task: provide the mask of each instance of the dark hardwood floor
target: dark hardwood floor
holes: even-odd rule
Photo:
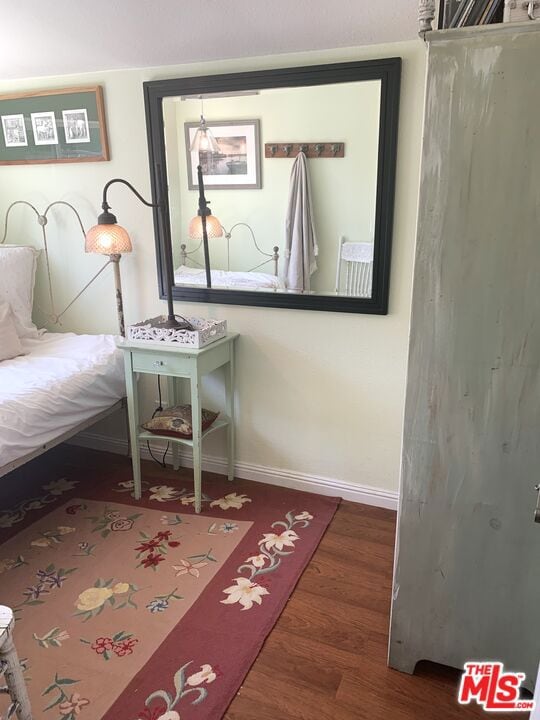
[[[459,706],[456,699],[459,671],[427,663],[419,665],[415,675],[411,676],[389,669],[386,664],[396,514],[391,511],[343,501],[329,528],[291,598],[226,715],[226,720],[361,720],[446,720],[490,717],[479,708]]]
[[[459,706],[456,699],[460,672],[431,664],[420,664],[414,677],[389,669],[386,665],[396,514],[391,511],[343,501],[283,612],[225,716],[225,720],[463,720],[491,717],[476,706]],[[89,479],[96,470],[114,479],[130,477],[130,460],[124,457],[66,446],[61,446],[18,471],[14,492],[19,492],[26,476],[38,462],[41,470]],[[143,461],[143,477],[153,481],[175,476],[172,470],[163,470],[153,463]],[[498,720],[527,717],[524,713],[496,714]]]

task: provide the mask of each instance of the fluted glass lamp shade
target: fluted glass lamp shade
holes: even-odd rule
[[[200,124],[197,130],[190,147],[191,151],[206,153],[219,153],[219,146],[214,136],[207,126],[204,116],[201,114]]]
[[[85,244],[85,252],[90,253],[96,253],[110,255],[118,255],[132,252],[132,244],[128,232],[121,226],[117,224],[98,224],[93,227],[86,233]]]
[[[206,225],[207,235],[209,239],[218,238],[223,237],[223,229],[219,220],[214,215],[206,215]],[[203,238],[202,219],[200,215],[196,215],[190,222],[189,227],[189,235],[190,239],[200,240]]]

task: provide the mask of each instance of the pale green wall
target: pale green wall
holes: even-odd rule
[[[335,284],[337,247],[340,234],[354,241],[371,241],[374,226],[379,128],[380,81],[362,82],[300,88],[284,88],[261,91],[260,95],[205,99],[204,112],[206,121],[260,119],[262,188],[245,190],[214,190],[209,186],[206,193],[214,213],[227,229],[237,222],[247,222],[253,229],[260,248],[271,253],[274,245],[279,246],[283,266],[284,232],[292,159],[264,159],[264,142],[295,142],[338,141],[346,143],[345,157],[341,159],[321,158],[308,161],[312,190],[315,225],[319,247],[318,269],[312,278],[312,290],[332,292]],[[198,242],[188,240],[187,227],[197,208],[198,192],[188,189],[184,123],[197,121],[200,113],[200,100],[171,101],[166,102],[167,155],[174,168],[169,168],[170,204],[175,210],[173,233],[176,257],[181,241],[191,250],[197,247]],[[258,253],[245,229],[237,229],[231,240],[231,270],[250,270],[265,259]],[[210,245],[212,268],[226,269],[226,242],[216,238]],[[176,108],[176,134],[172,130],[173,114],[171,106]],[[273,265],[268,263],[264,271],[273,273]],[[194,257],[200,264],[203,259],[200,251]]]
[[[179,303],[176,311],[227,319],[230,328],[240,333],[237,368],[238,458],[245,463],[279,468],[393,490],[398,487],[402,417],[403,413],[422,124],[425,57],[423,42],[414,42],[152,69],[109,72],[0,83],[0,92],[97,84],[103,84],[112,161],[81,164],[0,167],[0,219],[11,201],[26,198],[41,208],[57,198],[76,203],[87,226],[95,222],[105,181],[118,176],[131,180],[147,197],[150,193],[142,81],[161,78],[398,56],[404,58],[398,148],[395,226],[393,245],[389,316],[378,316]],[[128,323],[163,312],[166,304],[158,299],[152,214],[121,186],[111,189],[110,202],[120,221],[130,230],[135,252],[121,261]],[[100,266],[99,258],[84,255],[81,237],[69,216],[62,212],[58,225],[51,221],[51,246],[56,282],[67,298]],[[107,271],[68,314],[64,328],[90,332],[110,332],[116,329],[112,272]],[[18,209],[9,239],[39,239],[39,231],[28,213]],[[225,448],[217,434],[208,438],[208,453],[223,456]],[[143,415],[150,413],[156,393],[154,386],[146,385]],[[206,391],[212,396],[217,382],[209,380]],[[107,433],[120,431],[108,425]]]

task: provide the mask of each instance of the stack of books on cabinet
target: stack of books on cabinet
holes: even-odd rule
[[[468,26],[485,25],[503,21],[504,0],[444,0],[443,11],[443,28],[458,28]]]

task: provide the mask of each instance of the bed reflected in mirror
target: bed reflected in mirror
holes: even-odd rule
[[[162,127],[150,134],[151,157],[161,159],[166,170],[160,184],[166,186],[173,260],[175,297],[211,301],[386,313],[391,239],[400,61],[394,58],[376,63],[354,63],[205,78],[188,78],[146,84],[147,120],[151,128],[153,108],[162,109]],[[202,167],[205,195],[212,214],[206,218],[211,283],[207,279],[201,218],[197,215],[199,196],[196,167]],[[153,183],[155,195],[159,195],[159,172],[154,161]]]

